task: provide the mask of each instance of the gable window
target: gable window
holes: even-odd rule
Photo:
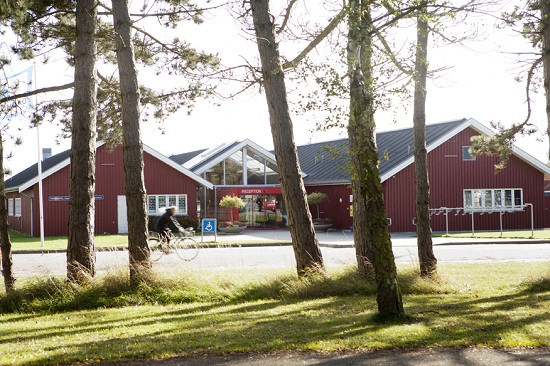
[[[148,195],[147,200],[147,210],[149,215],[156,215],[163,214],[165,208],[170,206],[174,206],[178,207],[177,215],[187,215],[188,211],[187,202],[187,194],[168,194],[166,195]]]
[[[523,209],[523,194],[522,189],[467,189],[463,191],[464,210],[469,212],[474,211],[490,211],[513,210],[519,210]]]
[[[471,146],[463,146],[462,149],[462,155],[463,161],[475,161],[476,159],[475,157],[470,154],[470,150]]]

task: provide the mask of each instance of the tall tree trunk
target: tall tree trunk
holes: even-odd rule
[[[397,273],[388,224],[378,166],[378,150],[376,144],[374,112],[374,99],[372,69],[372,37],[370,32],[372,23],[369,1],[365,0],[350,1],[349,35],[348,40],[348,57],[350,80],[350,110],[349,131],[355,134],[353,138],[356,144],[351,152],[355,162],[352,166],[353,181],[358,182],[352,186],[358,190],[368,216],[365,236],[370,240],[372,248],[372,264],[374,269],[377,287],[377,301],[379,313],[385,317],[401,317],[405,315],[400,289],[398,284]]]
[[[126,199],[127,204],[128,238],[130,280],[134,285],[149,278],[151,267],[150,253],[147,242],[148,230],[148,219],[146,207],[146,192],[144,180],[143,148],[140,131],[140,98],[133,46],[130,29],[131,24],[126,0],[112,0],[113,20],[116,36],[116,46],[119,71],[122,107],[123,149]]]
[[[428,169],[426,141],[426,131],[425,127],[426,117],[425,111],[426,97],[427,64],[428,26],[426,18],[426,6],[427,2],[423,1],[417,16],[417,38],[415,68],[415,74],[414,107],[413,114],[414,146],[416,190],[416,227],[418,252],[421,276],[428,277],[432,277],[436,275],[437,269],[437,260],[433,252],[433,245],[431,236],[429,206],[430,206],[430,191]]]
[[[77,0],[76,5],[75,77],[75,82],[73,102],[73,119],[70,163],[71,169],[69,219],[67,258],[67,276],[69,281],[80,283],[84,282],[95,275],[94,226],[94,211],[96,138],[97,96],[96,42],[95,37],[97,18],[97,0]]]
[[[371,276],[374,272],[372,264],[372,249],[370,239],[368,235],[367,225],[368,215],[366,210],[365,203],[361,193],[359,176],[353,173],[352,178],[353,206],[353,225],[354,243],[356,255],[358,272],[360,276],[365,277]],[[353,171],[359,171],[360,167],[359,155],[353,152],[361,148],[361,144],[357,140],[357,136],[359,126],[355,123],[348,124],[348,132],[351,157],[351,162],[353,166]]]
[[[287,204],[290,230],[299,275],[306,274],[311,271],[325,272],[322,256],[313,226],[312,217],[308,207],[305,188],[301,174],[293,132],[293,127],[289,111],[285,82],[277,42],[276,42],[272,17],[269,13],[269,0],[251,0],[251,7],[262,68],[263,83],[266,93],[275,152],[283,197]]]
[[[0,264],[2,276],[4,277],[4,281],[6,293],[12,292],[15,288],[15,279],[13,275],[11,243],[9,232],[8,215],[8,211],[6,205],[5,182],[3,159],[3,142],[0,130],[0,249],[1,253]]]
[[[550,0],[541,0],[540,4],[541,12],[541,23],[542,51],[543,73],[544,86],[546,102],[547,131],[547,136],[550,136]],[[550,162],[550,138],[547,154],[548,162]]]

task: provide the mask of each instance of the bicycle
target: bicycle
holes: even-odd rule
[[[154,261],[158,261],[165,254],[169,254],[175,252],[180,259],[187,261],[191,261],[197,257],[199,249],[199,245],[191,236],[193,231],[185,230],[184,233],[172,233],[171,231],[167,242],[164,236],[161,238],[157,232],[149,232],[148,242],[151,253],[151,259]]]

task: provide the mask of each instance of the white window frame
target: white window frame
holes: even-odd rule
[[[166,207],[173,206],[177,206],[178,208],[177,215],[188,215],[188,199],[187,194],[164,194],[160,195],[147,195],[147,211],[149,215],[156,215],[163,214]]]
[[[14,204],[15,202],[14,209],[14,216],[19,217],[23,216],[22,215],[22,199],[20,198],[15,198]]]
[[[14,199],[12,198],[8,198],[7,201],[8,212],[8,216],[14,216]]]
[[[496,189],[463,189],[463,196],[464,212],[489,212],[512,211],[519,211],[524,209],[523,194],[523,188],[500,188]]]

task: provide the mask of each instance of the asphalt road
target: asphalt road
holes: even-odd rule
[[[341,353],[335,352],[325,353],[297,352],[262,354],[253,354],[218,356],[207,356],[176,358],[165,360],[144,360],[125,363],[119,366],[208,366],[212,365],[235,366],[293,366],[297,365],[312,366],[464,366],[506,366],[510,365],[519,366],[550,366],[550,348],[526,349],[457,348],[447,349],[441,348],[435,349],[404,350],[400,349],[369,352],[349,352]],[[111,364],[99,364],[105,366]]]
[[[189,262],[182,261],[173,254],[161,258],[155,265],[161,268],[173,268],[179,266],[190,269],[251,269],[274,268],[295,268],[295,261],[292,246],[257,246],[251,247],[217,248],[202,248],[197,258]],[[440,263],[460,263],[522,261],[550,261],[550,244],[546,243],[530,244],[516,244],[512,243],[500,244],[466,244],[462,243],[453,245],[434,244],[434,252]],[[35,275],[54,275],[66,273],[66,253],[52,253],[48,254],[13,254],[14,273],[15,277]],[[128,265],[128,251],[107,251],[97,253],[96,264],[98,273],[124,268]],[[355,253],[352,247],[321,247],[322,253],[327,266],[345,265],[355,265]],[[397,263],[417,263],[417,251],[416,246],[406,244],[394,246],[394,253]]]

